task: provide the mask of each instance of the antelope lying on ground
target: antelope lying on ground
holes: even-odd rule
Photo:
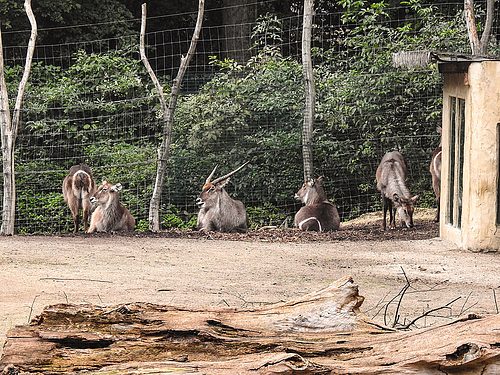
[[[390,219],[389,228],[394,229],[396,226],[395,221],[396,209],[399,214],[403,224],[410,229],[414,226],[413,222],[414,202],[418,199],[418,195],[410,198],[410,193],[406,186],[405,179],[406,181],[407,168],[402,155],[398,152],[388,152],[383,157],[376,171],[377,187],[382,196],[383,216],[383,229],[386,230],[386,214],[389,209]]]
[[[82,215],[84,230],[87,231],[89,221],[91,213],[91,206],[90,198],[95,190],[95,184],[90,167],[83,165],[73,165],[70,169],[68,174],[63,181],[62,189],[64,198],[72,212],[74,224],[74,233],[78,232],[79,226],[79,211],[82,210]]]
[[[91,218],[90,227],[87,233],[100,232],[125,231],[130,231],[134,230],[135,220],[127,208],[122,205],[119,201],[119,192],[122,188],[121,183],[112,184],[104,180],[102,184],[90,199],[91,203],[97,203],[98,205]]]
[[[231,176],[248,164],[247,162],[235,170],[211,182],[211,180],[217,168],[215,167],[207,179],[198,198],[197,197],[196,203],[200,209],[197,220],[197,228],[202,231],[239,232],[246,232],[248,227],[248,218],[246,210],[242,202],[231,198],[224,188]]]
[[[300,229],[306,231],[315,231],[322,232],[335,230],[339,230],[340,220],[336,206],[327,200],[324,190],[322,186],[323,176],[317,179],[304,182],[302,188],[295,194],[295,198],[301,201],[306,205],[295,214],[295,226]]]
[[[440,201],[441,175],[442,153],[441,141],[439,146],[434,152],[431,160],[430,167],[430,171],[432,178],[432,185],[436,196],[437,210],[436,215],[434,219],[435,222],[439,222],[440,210]],[[436,130],[441,134],[441,127]]]

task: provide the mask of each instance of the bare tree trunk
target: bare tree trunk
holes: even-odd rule
[[[313,158],[312,139],[314,123],[316,97],[315,92],[311,52],[312,23],[314,12],[314,0],[304,0],[303,32],[302,37],[302,56],[303,72],[305,91],[305,102],[304,117],[302,133],[302,144],[304,175],[304,181],[313,177]]]
[[[37,33],[37,26],[35,18],[31,8],[31,0],[25,0],[24,6],[31,25],[31,33],[29,41],[23,76],[20,82],[12,118],[10,116],[10,112],[8,98],[8,94],[5,82],[4,72],[3,49],[0,33],[0,120],[2,148],[2,160],[3,166],[4,188],[2,223],[0,230],[0,234],[5,235],[13,235],[14,233],[16,199],[14,159],[15,142],[17,137],[20,119],[20,112],[22,104],[23,96],[30,72],[32,59],[34,52]]]
[[[168,107],[165,104],[163,90],[147,60],[144,50],[144,39],[146,16],[146,7],[144,3],[142,9],[141,42],[141,59],[145,65],[157,89],[161,104],[163,113],[163,120],[164,126],[163,131],[162,142],[159,148],[158,153],[157,174],[153,194],[150,201],[149,216],[149,229],[152,231],[159,231],[159,210],[161,198],[161,193],[163,188],[165,177],[169,153],[173,126],[175,109],[182,82],[185,72],[194,53],[202,25],[204,10],[204,0],[199,0],[198,16],[194,32],[187,55],[181,58],[181,64],[177,75],[173,82]]]
[[[474,0],[464,0],[464,8],[465,18],[467,26],[470,43],[471,45],[472,55],[487,55],[487,48],[492,25],[494,17],[494,0],[487,0],[487,12],[485,26],[481,39],[479,39],[477,31],[474,9]]]

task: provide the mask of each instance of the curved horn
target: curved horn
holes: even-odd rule
[[[249,160],[242,165],[233,171],[229,173],[224,176],[218,178],[211,183],[215,184],[231,176],[246,166],[249,162]]]
[[[216,165],[211,173],[208,178],[207,178],[205,183],[208,184],[213,176],[218,166],[219,165]]]

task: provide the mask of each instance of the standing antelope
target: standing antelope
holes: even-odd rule
[[[68,174],[63,181],[62,189],[64,199],[67,203],[73,215],[74,227],[74,233],[78,232],[79,228],[79,211],[82,210],[82,216],[84,228],[84,231],[87,231],[89,221],[91,213],[91,206],[90,198],[95,190],[95,184],[90,167],[83,165],[73,165],[70,169]]]
[[[112,184],[104,180],[101,185],[90,199],[91,203],[97,203],[98,205],[91,218],[90,227],[87,232],[92,233],[96,231],[100,232],[123,231],[133,231],[135,224],[135,220],[127,208],[122,205],[119,201],[119,192],[122,188],[121,183]]]
[[[388,209],[390,217],[389,228],[394,229],[396,226],[395,221],[396,209],[399,214],[403,224],[410,229],[414,226],[413,222],[414,202],[418,199],[418,195],[410,198],[410,193],[405,183],[407,171],[406,165],[402,155],[397,151],[386,153],[376,171],[377,187],[382,196],[383,214],[383,229],[386,230],[386,216]]]
[[[340,225],[340,218],[336,207],[331,202],[327,200],[326,195],[322,186],[323,177],[319,177],[317,180],[311,179],[305,182],[300,190],[295,194],[295,198],[301,201],[305,204],[295,215],[295,226],[301,230],[308,231],[314,231],[323,232],[327,231],[338,230]]]
[[[211,180],[217,168],[215,167],[207,179],[198,198],[197,197],[196,203],[200,209],[197,220],[197,228],[202,231],[239,232],[246,232],[248,227],[248,216],[245,208],[242,202],[231,198],[224,188],[230,177],[249,163],[247,162],[235,170],[211,182]]]
[[[436,196],[437,210],[436,215],[434,219],[435,222],[439,222],[440,210],[440,203],[441,181],[441,175],[442,153],[442,147],[441,142],[439,146],[434,152],[431,160],[430,167],[430,171],[432,178],[432,185]],[[441,133],[442,131],[440,127],[437,128],[438,133]]]

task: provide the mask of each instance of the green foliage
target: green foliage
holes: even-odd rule
[[[249,226],[250,230],[255,230],[261,228],[265,226],[276,226],[280,227],[285,225],[286,221],[290,227],[293,222],[293,216],[284,212],[280,210],[275,206],[270,204],[266,204],[263,206],[247,207],[247,213],[249,217]]]
[[[168,205],[167,209],[163,211],[162,216],[162,229],[168,230],[169,229],[194,229],[196,226],[196,222],[197,216],[189,213],[180,211],[179,209],[172,205]]]
[[[418,0],[404,1],[406,19],[395,22],[392,9],[384,1],[340,0],[336,3],[343,11],[341,18],[343,24],[334,28],[332,40],[315,46],[313,59],[317,99],[314,138],[314,163],[317,175],[324,175],[326,195],[336,204],[343,220],[380,208],[380,199],[375,187],[375,170],[382,155],[387,151],[398,150],[405,156],[409,169],[409,188],[413,193],[422,195],[418,205],[435,207],[427,164],[433,149],[439,143],[435,127],[441,123],[441,77],[435,69],[397,69],[392,66],[392,52],[404,50],[425,49],[467,51],[468,41],[461,14],[445,17],[433,7]],[[251,228],[290,222],[299,206],[292,198],[303,182],[301,133],[304,103],[302,66],[292,58],[283,56],[281,48],[283,22],[274,16],[268,13],[259,19],[252,35],[254,56],[245,63],[216,56],[210,58],[210,66],[217,71],[211,80],[194,93],[180,95],[176,110],[165,188],[162,194],[161,228],[195,228],[197,210],[194,201],[211,170],[218,163],[218,175],[223,175],[246,161],[251,163],[231,179],[226,188],[230,195],[246,203]],[[70,230],[72,223],[59,188],[67,170],[72,164],[85,163],[93,168],[97,182],[104,178],[123,184],[122,200],[136,218],[138,230],[146,229],[149,204],[156,171],[156,152],[162,133],[156,93],[141,64],[130,49],[106,53],[77,52],[66,68],[34,63],[25,99],[25,109],[16,152],[19,193],[19,230],[29,232]],[[6,67],[9,92],[13,95],[22,72],[22,67]]]
[[[152,113],[147,118],[141,117],[142,124],[137,121],[138,113],[147,113],[156,99],[142,70],[139,62],[130,58],[127,52],[119,51],[102,54],[88,54],[82,51],[75,55],[73,63],[69,68],[64,70],[59,67],[47,66],[40,63],[33,65],[29,83],[27,87],[24,103],[26,110],[23,115],[24,121],[20,131],[19,144],[26,152],[19,155],[22,159],[47,157],[50,151],[50,158],[81,158],[83,144],[124,139],[133,139],[139,136],[155,138],[158,134],[157,121]],[[10,86],[12,91],[16,81],[15,78]],[[21,74],[16,69],[14,73]]]

